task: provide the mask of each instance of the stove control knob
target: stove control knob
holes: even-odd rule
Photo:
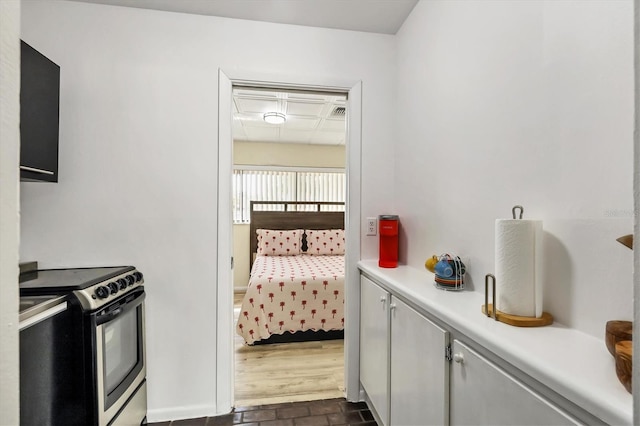
[[[142,281],[143,275],[141,272],[137,271],[133,274],[135,277],[137,282]]]
[[[128,286],[132,286],[135,282],[136,280],[134,276],[135,275],[128,275],[123,279],[125,279]]]
[[[118,284],[120,290],[123,290],[127,288],[128,282],[125,278],[120,278],[122,279],[117,280],[117,284]]]
[[[100,299],[103,299],[108,297],[110,292],[108,287],[104,286],[98,286],[95,291],[95,295]]]
[[[119,289],[117,282],[110,282],[108,285],[109,289],[111,294],[114,294],[118,292],[118,287]]]

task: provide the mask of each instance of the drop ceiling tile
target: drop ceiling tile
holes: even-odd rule
[[[311,116],[320,116],[323,112],[325,104],[323,103],[292,102],[288,101],[286,107],[286,115]]]
[[[315,130],[321,120],[318,118],[303,118],[295,116],[289,116],[286,122],[286,124],[282,126],[287,129],[302,130]]]
[[[265,123],[263,118],[263,114],[261,113],[236,113],[238,114],[234,114],[234,119],[242,122],[243,123]]]
[[[328,120],[322,120],[318,126],[317,130],[321,131],[340,132],[346,132],[346,124],[344,119],[338,120],[330,119],[332,120],[326,119]]]
[[[250,128],[258,128],[275,129],[279,129],[283,127],[283,125],[280,125],[267,123],[261,120],[258,121],[245,122],[244,121],[243,126],[245,129]]]
[[[236,100],[236,104],[240,113],[263,113],[271,111],[278,111],[278,100],[266,100],[237,98]]]

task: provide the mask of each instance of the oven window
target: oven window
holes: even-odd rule
[[[139,307],[119,316],[115,319],[104,325],[104,340],[103,344],[104,352],[104,361],[105,385],[106,395],[111,394],[127,376],[138,364],[139,358],[139,338],[138,317],[140,309]]]

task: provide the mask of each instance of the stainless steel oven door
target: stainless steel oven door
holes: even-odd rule
[[[145,380],[146,374],[145,351],[144,290],[141,288],[115,301],[96,313],[96,367],[98,416],[100,425],[108,425],[116,422],[116,418],[135,419],[132,424],[140,424],[146,415],[146,393]]]

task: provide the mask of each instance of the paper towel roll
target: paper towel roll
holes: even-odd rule
[[[540,317],[542,313],[542,222],[535,220],[507,219],[498,219],[495,226],[495,272],[497,288],[497,309],[502,312],[513,315],[532,317]]]

